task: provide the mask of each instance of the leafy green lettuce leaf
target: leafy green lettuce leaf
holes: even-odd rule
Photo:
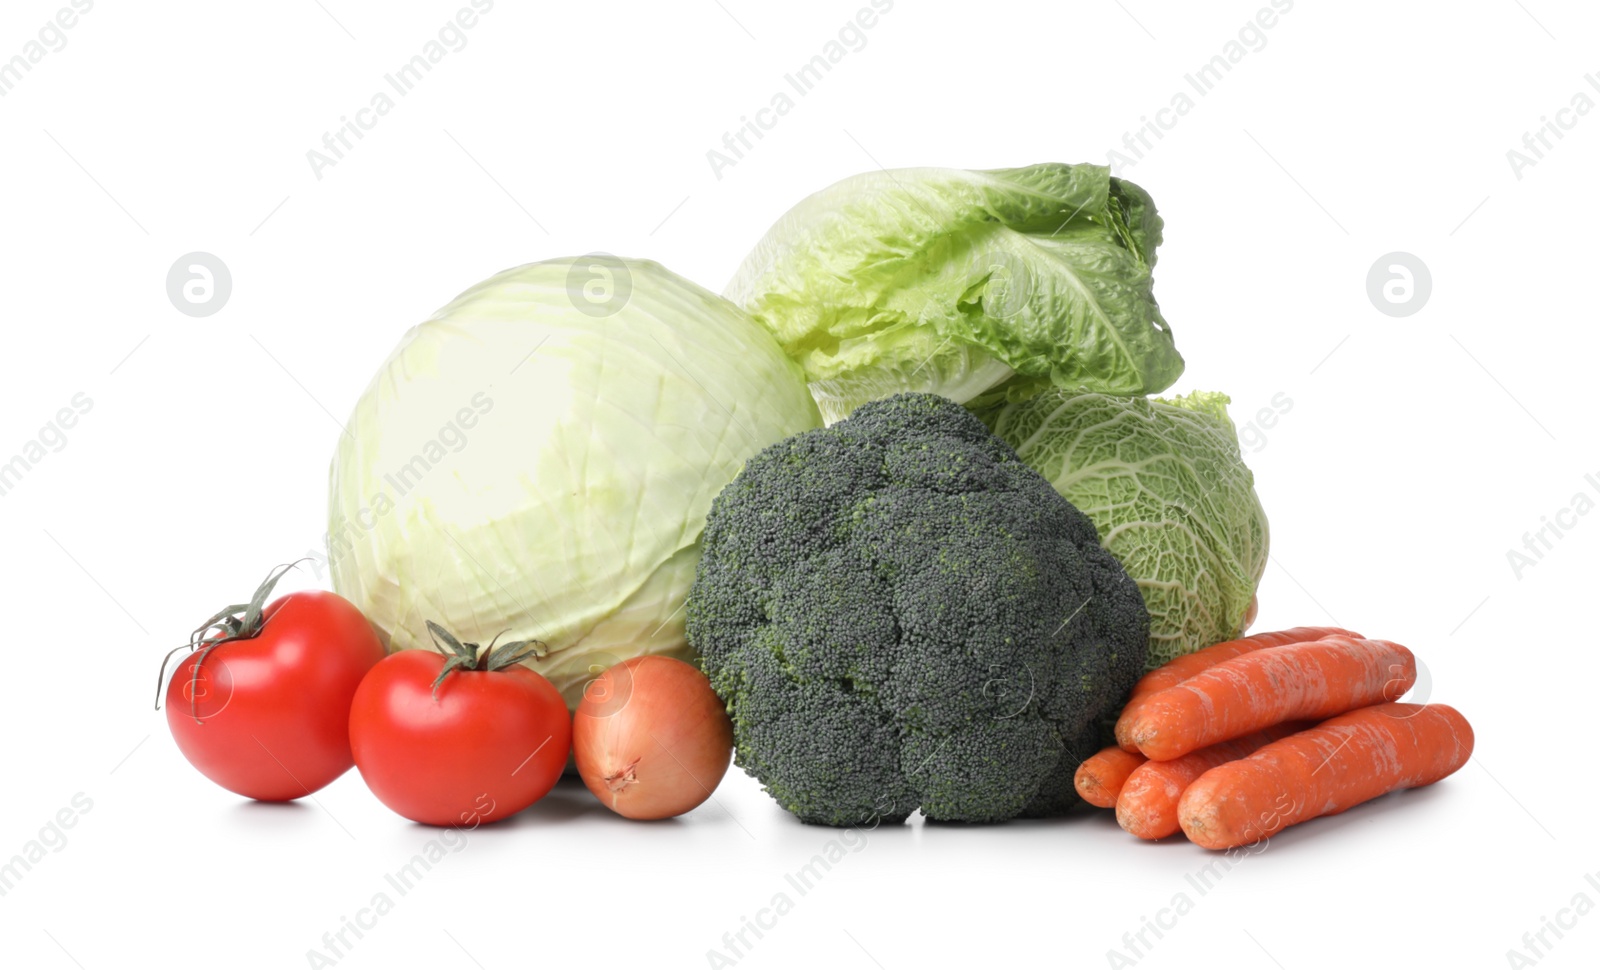
[[[1051,387],[1131,395],[1159,392],[1178,378],[1184,365],[1153,295],[1151,273],[1163,225],[1149,196],[1135,184],[1112,177],[1104,166],[1052,164],[988,171],[927,168],[872,172],[851,177],[807,198],[781,217],[747,257],[724,292],[771,330],[788,353],[801,364],[826,421],[837,421],[861,403],[902,391],[931,391],[964,403],[1020,400]]]

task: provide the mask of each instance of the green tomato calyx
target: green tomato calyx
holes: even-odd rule
[[[446,657],[446,662],[432,685],[433,698],[437,700],[439,687],[451,672],[458,670],[495,672],[532,658],[543,658],[549,651],[544,643],[534,639],[513,641],[497,646],[498,634],[481,653],[479,644],[468,642],[464,643],[438,623],[428,619],[426,624],[436,649]]]

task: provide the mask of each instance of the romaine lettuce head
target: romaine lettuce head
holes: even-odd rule
[[[904,391],[932,391],[960,402],[1018,400],[1049,387],[1132,395],[1159,392],[1178,378],[1184,365],[1153,295],[1151,274],[1163,224],[1145,191],[1097,165],[1042,164],[987,172],[926,168],[872,172],[848,178],[803,200],[779,219],[744,261],[724,293],[766,325],[803,368],[826,421],[833,423],[864,402]]]
[[[1229,400],[1223,393],[1199,392],[1166,400],[1051,391],[1028,400],[979,413],[990,427],[1095,523],[1103,543],[1138,583],[1152,622],[1147,666],[1153,668],[1179,656],[1238,635],[1268,558],[1268,524],[1226,408]]]
[[[770,444],[822,423],[799,371],[770,335],[737,307],[652,262],[589,256],[536,263],[503,272],[470,289],[404,336],[356,405],[332,462],[328,549],[335,589],[364,611],[391,650],[431,646],[426,621],[437,621],[464,641],[539,639],[550,655],[533,663],[575,706],[585,682],[611,664],[645,653],[687,657],[682,606],[695,574],[704,522],[712,500],[750,458]]]

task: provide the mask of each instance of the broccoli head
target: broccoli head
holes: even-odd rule
[[[686,613],[688,637],[734,723],[737,763],[803,822],[836,825],[905,820],[917,808],[931,820],[981,822],[1059,814],[1076,802],[1072,773],[1099,741],[1098,720],[1113,712],[1144,668],[1149,620],[1137,586],[1099,542],[1094,525],[964,407],[937,395],[908,393],[864,405],[837,424],[782,440],[756,455],[712,503]]]

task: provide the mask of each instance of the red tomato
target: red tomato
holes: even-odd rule
[[[358,770],[374,794],[389,808],[412,821],[439,826],[473,826],[519,813],[549,792],[561,775],[571,747],[571,719],[561,694],[545,677],[519,663],[497,670],[454,669],[441,681],[435,698],[433,685],[447,661],[444,655],[421,649],[394,653],[379,663],[361,683],[350,710],[350,737]]]
[[[350,703],[363,677],[386,653],[370,623],[355,606],[332,592],[304,591],[282,596],[262,609],[263,626],[254,637],[220,644],[206,654],[192,653],[181,662],[166,689],[166,716],[176,743],[189,762],[214,782],[238,794],[265,801],[285,801],[309,795],[343,774],[354,764],[348,733]]]

